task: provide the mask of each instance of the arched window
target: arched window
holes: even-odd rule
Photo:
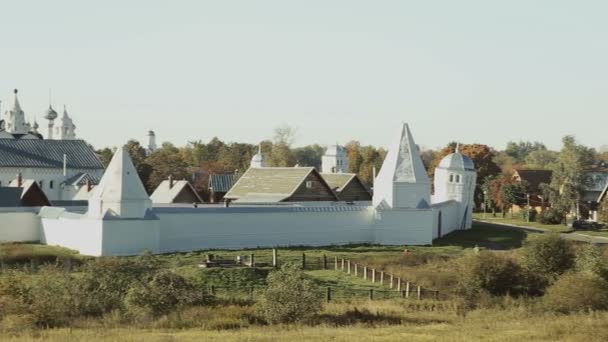
[[[450,174],[449,181],[450,183],[454,182],[454,175],[452,174]]]
[[[460,175],[456,175],[456,183],[460,183]]]
[[[49,188],[52,189],[54,188],[54,181],[50,180],[52,181],[49,181]]]

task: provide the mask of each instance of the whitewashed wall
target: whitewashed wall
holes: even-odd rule
[[[131,219],[129,220],[109,220],[103,221],[103,231],[102,239],[103,243],[102,250],[102,255],[118,256],[127,255],[139,255],[147,250],[153,253],[157,253],[161,252],[159,247],[160,243],[160,221],[157,219],[151,219],[139,220]],[[172,229],[169,225],[164,229]]]
[[[65,247],[79,251],[82,254],[96,256],[102,256],[103,231],[102,229],[103,221],[99,220],[91,220],[83,216],[79,218],[67,218],[63,217],[57,218],[42,218],[43,229],[42,230],[41,242],[49,245],[53,245]]]
[[[374,238],[373,243],[387,245],[428,245],[432,244],[433,236],[433,210],[429,209],[425,210],[405,209],[394,209],[392,210],[378,211],[376,214],[376,219],[374,227]]]
[[[0,242],[14,242],[37,241],[41,240],[41,223],[40,219],[37,215],[37,208],[0,208]]]
[[[228,208],[211,211],[192,211],[185,213],[168,208],[164,210],[156,209],[155,213],[159,217],[161,226],[160,235],[160,252],[166,252],[216,248],[244,248],[298,245],[318,246],[322,245],[373,242],[373,235],[371,229],[373,213],[370,208],[352,211],[325,211],[321,209],[308,211],[289,210],[277,210],[277,208]]]
[[[459,202],[451,201],[440,203],[432,205],[434,214],[433,217],[433,239],[438,238],[461,228],[463,212],[462,206]],[[439,236],[439,213],[441,213],[441,236]]]

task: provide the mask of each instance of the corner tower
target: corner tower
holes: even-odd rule
[[[374,188],[373,203],[374,207],[405,208],[417,208],[421,209],[430,207],[430,181],[408,125],[404,123],[400,125],[398,133],[395,139],[389,147],[388,152],[379,173],[374,182]]]

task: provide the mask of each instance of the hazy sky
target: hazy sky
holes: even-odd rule
[[[29,117],[37,116],[41,126],[47,127],[41,116],[48,103],[48,91],[51,87],[56,110],[66,103],[77,127],[77,135],[98,147],[125,143],[128,138],[144,140],[147,130],[155,129],[159,141],[171,141],[180,146],[193,139],[206,141],[215,136],[228,141],[257,142],[272,136],[273,127],[283,123],[297,127],[296,145],[315,143],[327,144],[357,139],[367,144],[387,145],[399,122],[408,122],[419,145],[438,148],[451,140],[486,143],[502,149],[509,140],[541,140],[552,148],[559,148],[561,136],[574,133],[581,142],[595,147],[608,143],[606,132],[608,103],[608,1],[491,1],[322,0],[108,1],[0,1],[2,41],[0,47],[0,96],[3,113],[14,88],[19,88],[22,107]]]

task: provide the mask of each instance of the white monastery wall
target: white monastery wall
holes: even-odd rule
[[[161,252],[159,247],[160,243],[159,239],[160,233],[160,221],[157,219],[115,219],[99,221],[103,223],[101,255],[119,256],[130,255],[139,255],[147,250],[153,253],[157,253]],[[172,229],[169,225],[166,229]]]
[[[421,210],[419,209],[393,209],[391,210],[385,210],[377,211],[376,216],[376,221],[374,227],[374,235],[373,243],[385,245],[428,245],[432,244],[433,236],[433,229],[429,226],[433,220],[434,214],[432,209]]]
[[[463,213],[461,204],[459,202],[451,201],[435,204],[432,207],[434,212],[433,219],[433,239],[438,238],[450,233],[461,228],[462,217]],[[441,218],[441,224],[439,221]]]
[[[41,222],[36,208],[0,208],[0,242],[15,242],[38,241],[41,239]]]
[[[55,245],[77,250],[82,254],[96,256],[102,255],[103,233],[103,221],[99,220],[89,219],[82,215],[74,215],[74,217],[42,218],[43,229],[42,231],[41,242],[50,245]]]

